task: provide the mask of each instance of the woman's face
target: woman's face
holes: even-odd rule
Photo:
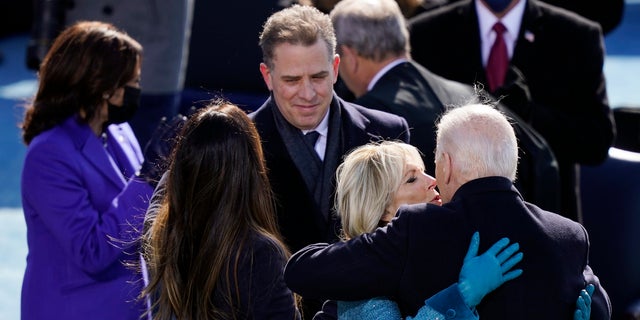
[[[424,172],[416,161],[410,161],[405,166],[402,182],[394,197],[393,204],[394,208],[389,208],[394,214],[399,206],[408,204],[429,203],[439,205],[443,205],[439,194],[436,190],[436,179],[428,175]]]
[[[135,70],[133,78],[128,81],[125,85],[136,88],[140,88],[141,72],[141,66],[140,59],[138,59]],[[117,88],[114,92],[109,98],[110,103],[116,106],[123,106],[124,89],[124,85],[123,87]]]

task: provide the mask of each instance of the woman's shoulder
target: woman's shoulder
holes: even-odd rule
[[[287,258],[283,250],[271,239],[267,236],[259,234],[252,234],[242,248],[239,268],[239,272],[248,276],[254,281],[260,282],[263,286],[267,283],[271,283],[282,274]]]
[[[68,119],[50,129],[42,132],[35,137],[33,139],[29,145],[29,149],[53,148],[58,150],[75,149],[82,147],[88,137],[92,132],[88,125],[79,122],[73,117],[69,117]]]
[[[296,310],[294,298],[292,293],[287,287],[283,278],[283,271],[287,260],[285,252],[278,241],[266,234],[255,233],[250,237],[251,255],[246,255],[250,258],[245,265],[244,276],[240,277],[242,282],[241,287],[246,288],[245,292],[251,297],[249,310],[253,310],[251,318],[260,319],[299,319],[299,315]]]
[[[239,273],[245,275],[241,278],[247,282],[246,285],[260,292],[267,292],[279,286],[283,283],[282,274],[287,260],[284,251],[280,248],[276,242],[265,235],[259,234],[253,234],[248,239],[248,241],[244,247],[242,255],[241,264],[239,267]]]
[[[249,236],[249,240],[248,244],[255,257],[261,257],[266,258],[270,257],[279,259],[284,261],[286,257],[285,256],[285,250],[279,242],[273,237],[265,234],[259,233],[253,233]]]

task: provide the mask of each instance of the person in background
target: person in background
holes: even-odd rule
[[[336,31],[337,49],[341,59],[340,70],[340,77],[342,81],[355,97],[354,103],[370,108],[396,114],[407,120],[411,131],[410,143],[419,149],[422,154],[424,163],[432,164],[434,160],[435,138],[435,124],[447,106],[465,103],[477,97],[475,91],[469,86],[444,79],[432,73],[411,60],[408,29],[404,18],[396,1],[372,1],[344,0],[337,3],[329,15]],[[429,169],[428,173],[433,174],[433,168]]]
[[[624,14],[625,0],[542,0],[546,3],[566,9],[576,13],[601,25],[604,35],[606,35],[615,29],[621,22]],[[456,2],[461,0],[395,0],[400,7],[405,18],[410,19],[424,12],[436,9]],[[314,5],[324,12],[329,13],[340,0],[302,0],[305,4]]]
[[[260,65],[260,72],[270,92],[270,96],[263,105],[250,115],[260,134],[267,164],[269,179],[276,198],[276,211],[279,227],[286,243],[291,250],[297,250],[311,243],[337,241],[340,227],[339,219],[332,210],[335,172],[344,154],[355,147],[373,141],[385,139],[397,139],[405,142],[409,141],[409,129],[406,121],[401,117],[349,103],[338,97],[333,90],[338,74],[340,58],[336,53],[335,33],[329,16],[310,6],[302,6],[297,4],[273,13],[265,22],[259,41],[263,54],[263,61]],[[304,317],[308,319],[320,309],[322,300],[314,305],[303,296]]]
[[[603,67],[605,53],[601,26],[576,14],[536,0],[461,0],[450,6],[418,15],[409,21],[412,56],[414,60],[440,76],[467,84],[479,83],[524,121],[532,126],[548,143],[558,161],[561,197],[561,207],[558,213],[575,221],[582,222],[579,165],[598,165],[606,160],[615,135],[614,119],[608,102]]]
[[[591,319],[610,319],[611,306],[606,292],[589,266],[589,243],[587,231],[582,225],[552,212],[545,211],[523,200],[513,185],[518,158],[517,141],[513,128],[503,113],[488,105],[470,104],[453,108],[443,115],[438,125],[436,155],[436,178],[443,205],[419,204],[400,207],[396,219],[386,226],[342,242],[331,244],[313,244],[295,253],[289,260],[285,269],[285,282],[294,292],[316,298],[343,300],[360,300],[381,296],[390,297],[397,302],[403,316],[414,315],[424,304],[424,299],[447,287],[458,279],[468,241],[477,230],[488,243],[506,237],[517,242],[527,255],[518,266],[525,272],[519,277],[507,282],[483,298],[476,308],[481,319],[554,319],[565,320],[577,315],[575,293],[580,292],[588,284],[594,284],[590,315]]]
[[[150,217],[150,227],[143,239],[143,252],[149,269],[150,281],[143,294],[152,299],[153,319],[300,319],[293,296],[283,281],[282,270],[290,254],[279,234],[273,202],[259,136],[253,123],[240,108],[222,101],[215,101],[190,117],[185,125],[175,148],[169,169],[163,178],[162,200],[156,215]]]
[[[338,51],[341,57],[340,74],[342,81],[355,95],[354,103],[370,108],[388,112],[401,116],[408,122],[411,132],[410,143],[420,149],[425,164],[434,164],[435,136],[436,122],[448,106],[464,104],[479,100],[496,101],[484,91],[469,85],[445,79],[433,73],[411,60],[409,38],[406,22],[394,0],[343,0],[338,3],[330,14],[336,33]],[[548,210],[558,210],[560,201],[558,194],[559,187],[556,160],[549,146],[538,133],[503,105],[493,102],[512,119],[517,137],[520,142],[517,187],[525,199]],[[427,173],[434,175],[433,166],[429,166]]]
[[[599,23],[602,28],[604,36],[615,29],[621,22],[624,14],[625,0],[541,0],[546,3],[574,12],[588,19]],[[415,9],[412,16],[407,16],[408,19],[423,12],[438,8],[444,5],[454,3],[461,0],[425,0],[419,5],[414,5]],[[402,1],[398,0],[399,4]]]
[[[449,4],[449,2],[454,0],[394,0],[400,7],[402,14],[405,18],[410,18],[420,13],[440,7]],[[320,10],[326,13],[330,13],[341,0],[304,0],[300,3],[316,6]]]
[[[139,41],[145,49],[145,58],[142,62],[141,86],[143,90],[140,99],[140,112],[136,113],[129,122],[141,146],[146,145],[163,117],[171,119],[179,113],[186,72],[193,14],[195,0],[163,1],[159,0],[139,1],[115,0],[35,0],[33,7],[33,23],[30,42],[26,53],[27,67],[37,70],[52,41],[62,29],[79,21],[87,20],[109,22]]]
[[[208,103],[211,99],[222,98],[235,104],[247,112],[256,110],[269,95],[262,78],[256,67],[262,60],[261,48],[256,45],[256,36],[261,32],[263,22],[273,13],[291,5],[297,0],[261,0],[249,3],[238,1],[195,1],[188,56],[188,63],[185,76],[185,89],[183,93],[183,109],[193,105],[202,106]],[[212,50],[212,43],[216,46],[226,50]]]
[[[21,127],[23,140],[27,147],[21,182],[22,202],[27,229],[28,254],[22,288],[21,319],[42,319],[54,316],[63,319],[139,319],[144,312],[144,305],[133,302],[142,289],[142,278],[122,262],[137,260],[139,230],[155,183],[162,173],[160,165],[170,149],[171,131],[158,132],[158,137],[151,141],[143,154],[136,138],[127,122],[135,113],[139,102],[142,47],[138,42],[111,24],[99,22],[79,22],[65,29],[52,44],[39,69],[39,86],[33,102],[28,105]]]

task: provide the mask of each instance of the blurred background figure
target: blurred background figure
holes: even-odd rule
[[[188,66],[186,71],[185,88],[182,104],[182,111],[194,105],[202,106],[212,98],[223,97],[247,111],[252,111],[258,108],[270,94],[255,66],[262,62],[262,53],[255,37],[260,33],[263,24],[271,14],[298,2],[294,0],[262,0],[249,3],[241,1],[196,1],[193,19],[188,61]]]
[[[410,143],[420,150],[425,164],[434,164],[435,134],[436,121],[449,106],[464,104],[472,101],[485,100],[495,104],[511,118],[520,144],[519,155],[517,187],[525,199],[547,210],[560,210],[559,181],[557,162],[549,146],[539,134],[502,104],[499,104],[483,90],[470,85],[448,80],[431,72],[411,59],[409,34],[405,20],[398,5],[395,0],[375,1],[343,0],[337,4],[330,14],[336,32],[337,50],[341,57],[340,74],[343,83],[355,96],[354,103],[370,108],[388,112],[401,116],[408,122],[411,132]],[[433,166],[427,165],[427,173],[434,175]]]
[[[572,11],[581,15],[600,24],[604,34],[607,34],[616,28],[622,20],[624,11],[624,0],[543,0],[544,2]],[[413,17],[423,12],[439,8],[456,2],[461,0],[396,0],[401,9],[404,16],[408,19]],[[329,13],[340,0],[305,0],[306,3],[317,7],[324,12]]]
[[[182,92],[184,85],[190,39],[194,0],[164,1],[159,0],[143,1],[111,0],[34,0],[33,23],[30,43],[27,49],[27,64],[30,69],[37,70],[53,39],[65,27],[82,20],[92,20],[108,22],[123,30],[139,41],[145,50],[145,56],[142,62],[143,73],[141,79],[141,86],[143,90],[141,97],[140,111],[129,121],[142,147],[146,144],[162,117],[171,118],[179,112]]]
[[[17,34],[20,34],[31,28],[32,14],[32,8],[33,6],[32,1],[2,1],[0,4],[0,21],[2,21],[2,27],[0,27],[0,39]],[[5,53],[0,49],[0,66],[4,61]]]
[[[480,84],[544,137],[553,151],[559,166],[561,208],[558,213],[575,221],[582,222],[579,165],[600,165],[606,160],[615,135],[614,119],[608,101],[603,68],[605,50],[601,29],[599,25],[576,14],[537,0],[462,0],[441,9],[423,13],[409,20],[412,57],[419,63],[440,76],[467,84]]]

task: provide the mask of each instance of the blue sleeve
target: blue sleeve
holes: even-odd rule
[[[401,314],[397,305],[394,301],[388,299],[383,297],[378,297],[370,299],[355,301],[337,301],[337,308],[338,320],[356,319],[369,320],[397,320],[402,319]]]
[[[449,287],[439,292],[425,301],[425,305],[420,309],[415,317],[407,317],[406,320],[432,320],[445,319],[468,320],[478,320],[479,317],[476,311],[469,308],[464,302],[456,284],[454,284]],[[338,301],[337,306],[338,320],[359,319],[397,320],[402,319],[401,314],[397,305],[394,301],[381,297],[378,297],[367,300],[351,301]]]
[[[468,307],[464,302],[456,283],[437,293],[425,301],[425,306],[419,309],[419,310],[415,317],[407,317],[407,320],[427,320],[446,319],[469,320],[475,320],[479,319],[477,312]]]

